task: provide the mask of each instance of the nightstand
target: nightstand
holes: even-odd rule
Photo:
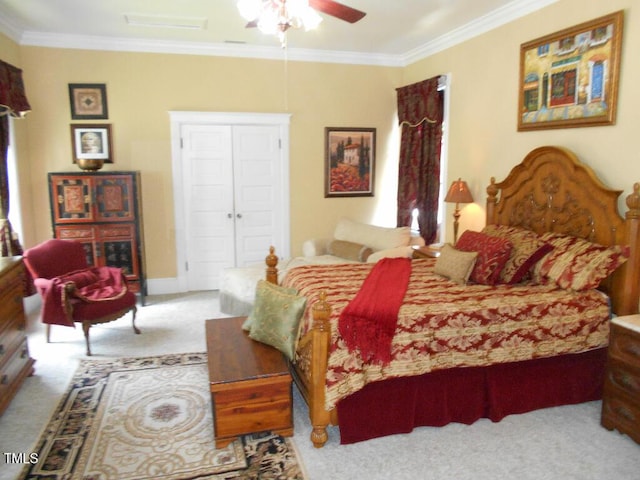
[[[611,322],[611,326],[607,365],[603,394],[603,398],[601,422],[602,426],[610,430],[616,429],[620,432],[629,435],[635,442],[640,443],[640,315],[630,315],[615,318]]]
[[[425,258],[436,258],[440,255],[440,251],[443,245],[436,244],[431,245],[418,247],[414,247],[414,252],[413,250],[412,258],[416,259]]]

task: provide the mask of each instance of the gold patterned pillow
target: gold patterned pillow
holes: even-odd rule
[[[581,290],[597,288],[600,283],[628,259],[629,255],[629,247],[619,245],[607,246],[594,243],[584,239],[568,235],[552,233],[542,234],[542,238],[554,246],[554,250],[548,255],[536,266],[535,275],[540,283],[545,283],[545,279],[552,281],[562,288],[576,290]]]
[[[248,318],[250,325],[249,336],[253,339],[272,346],[284,353],[289,359],[293,360],[298,337],[300,321],[306,305],[306,297],[291,294],[291,289],[283,288],[260,279],[257,286],[255,301],[253,308]]]
[[[478,252],[465,252],[457,250],[449,244],[445,244],[441,250],[440,254],[437,259],[434,269],[434,273],[444,276],[457,283],[462,284],[466,284],[474,267]]]
[[[526,279],[537,262],[553,249],[553,247],[540,238],[535,232],[518,227],[503,225],[492,225],[484,226],[482,233],[489,235],[508,239],[512,244],[512,248],[510,256],[500,274],[499,283],[512,284],[518,283]]]

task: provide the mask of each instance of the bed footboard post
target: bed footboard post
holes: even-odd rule
[[[331,307],[326,301],[326,293],[321,291],[319,301],[312,306],[313,322],[312,330],[313,336],[311,374],[311,389],[309,401],[309,411],[311,423],[313,428],[310,437],[314,447],[320,448],[328,441],[327,427],[330,422],[330,413],[325,408],[325,381],[328,362],[328,358],[331,329],[329,319],[331,312]]]
[[[275,248],[272,246],[270,246],[269,253],[265,259],[265,262],[267,266],[266,271],[266,281],[278,285],[278,270],[277,268],[278,258],[275,254]]]

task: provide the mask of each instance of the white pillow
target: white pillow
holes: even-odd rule
[[[343,217],[338,223],[334,232],[334,239],[348,241],[365,245],[371,247],[374,251],[390,249],[409,245],[411,235],[410,232],[410,227],[401,227],[393,228],[381,227],[357,222]]]
[[[414,250],[412,246],[405,246],[403,247],[398,247],[390,249],[380,250],[375,252],[368,256],[366,263],[375,263],[383,258],[399,258],[397,257],[411,258]]]

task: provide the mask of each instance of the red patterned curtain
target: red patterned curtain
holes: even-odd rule
[[[399,168],[397,226],[411,226],[413,208],[417,208],[420,233],[428,245],[436,240],[438,224],[437,220],[440,174],[440,165],[443,115],[444,111],[444,93],[438,90],[439,76],[397,89],[398,112],[401,129],[401,143]]]
[[[8,219],[10,202],[7,163],[7,156],[9,140],[9,115],[20,119],[31,109],[27,100],[23,82],[21,70],[0,60],[0,256],[5,257],[23,254],[23,250],[14,233]]]

